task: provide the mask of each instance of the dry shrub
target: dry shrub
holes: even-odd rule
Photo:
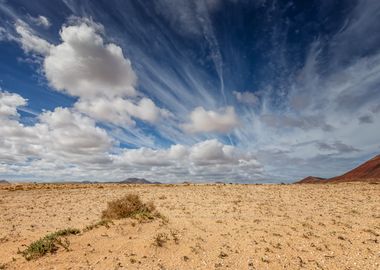
[[[108,208],[102,212],[102,219],[120,219],[124,218],[153,219],[161,216],[155,209],[155,205],[151,202],[147,203],[143,203],[137,194],[128,194],[122,198],[112,201],[108,202]]]

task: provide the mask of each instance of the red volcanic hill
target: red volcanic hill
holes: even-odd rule
[[[360,182],[376,182],[380,181],[380,155],[379,155],[371,159],[354,169],[342,175],[335,177],[327,179],[316,177],[309,176],[295,183],[318,183],[341,182],[351,182],[355,181]]]
[[[329,179],[329,181],[334,182],[358,181],[365,181],[380,180],[380,155],[379,155],[369,160],[356,168],[340,176],[334,177]]]

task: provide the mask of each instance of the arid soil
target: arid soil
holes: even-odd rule
[[[0,190],[0,269],[348,269],[380,269],[380,184],[358,183],[342,183],[321,185],[113,185],[1,185]],[[147,222],[130,219],[116,220],[109,228],[102,226],[83,233],[84,228],[99,221],[102,212],[109,201],[131,193],[139,194],[143,201],[153,201],[159,212],[166,216],[167,220],[157,219]],[[32,242],[49,233],[70,227],[82,230],[81,234],[68,236],[69,250],[61,248],[56,252],[28,262],[18,251],[23,251]]]

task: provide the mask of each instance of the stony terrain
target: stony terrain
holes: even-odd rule
[[[321,185],[115,185],[109,184],[71,185],[1,185],[0,192],[0,269],[348,269],[380,269],[380,185],[367,183],[342,183]],[[118,220],[108,226],[95,227],[87,231],[82,229],[99,221],[102,212],[107,206],[107,202],[131,193],[139,194],[143,201],[153,201],[157,208],[166,218],[142,222],[131,218]],[[77,228],[81,230],[80,234],[67,236],[68,249],[59,248],[54,254],[48,254],[40,258],[28,261],[19,253],[34,241],[49,233],[66,228]]]

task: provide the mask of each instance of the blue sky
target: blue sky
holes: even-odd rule
[[[328,177],[337,175],[380,153],[380,33],[377,27],[380,23],[380,2],[373,0],[349,1],[181,0],[133,1],[82,1],[66,0],[12,1],[0,0],[0,176],[7,179],[48,181],[57,180],[119,180],[129,177],[143,177],[164,182],[199,181],[256,182],[288,182],[310,175]]]

